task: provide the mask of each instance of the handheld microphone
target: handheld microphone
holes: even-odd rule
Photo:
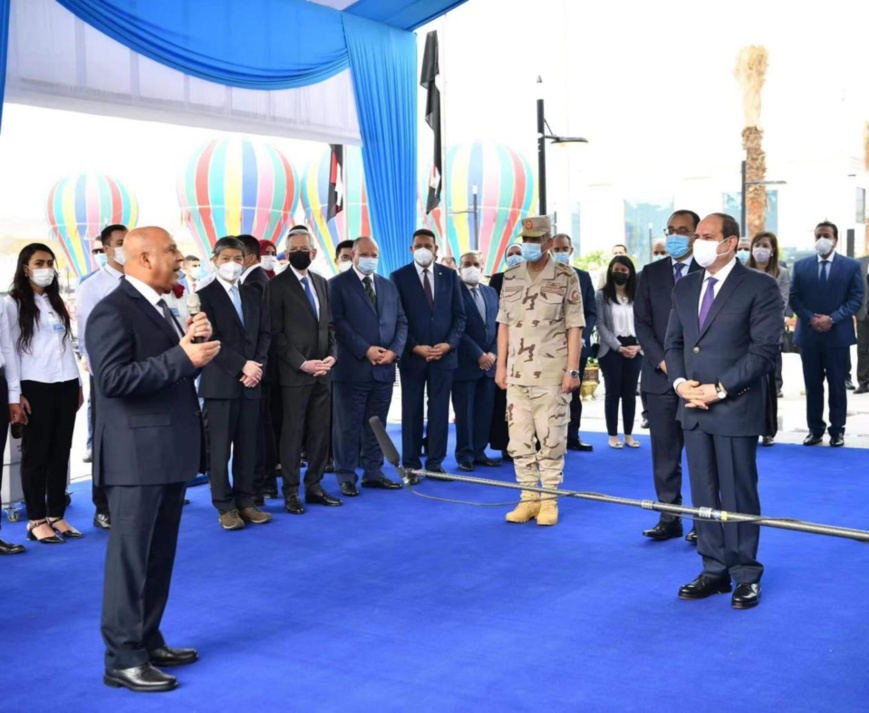
[[[201,300],[196,292],[189,292],[186,298],[186,306],[190,317],[192,318],[201,312]],[[194,337],[193,343],[198,344],[204,343],[206,341],[204,337]]]
[[[400,465],[400,458],[396,448],[379,417],[375,416],[369,419],[369,423],[387,462],[394,466],[402,480],[406,485],[411,484],[412,479],[411,474]]]

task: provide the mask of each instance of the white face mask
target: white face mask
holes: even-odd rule
[[[338,263],[338,272],[343,273],[347,272],[353,265],[352,261],[346,261]]]
[[[123,246],[113,248],[114,254],[113,256],[116,263],[122,266],[124,266],[126,262],[126,257]]]
[[[239,277],[243,271],[242,265],[235,262],[228,262],[221,264],[218,268],[218,274],[221,278],[230,283],[234,283]]]
[[[756,246],[752,251],[753,256],[758,263],[766,264],[771,258],[772,252],[771,248]]]
[[[432,251],[426,248],[418,248],[413,252],[414,261],[423,268],[428,267],[431,265],[434,256]]]
[[[56,272],[54,268],[39,268],[31,270],[31,281],[38,286],[43,288],[47,287],[53,283],[56,277]]]
[[[470,266],[461,268],[461,277],[466,284],[473,285],[477,285],[480,281],[482,275],[481,268],[474,266]]]
[[[694,244],[694,259],[702,268],[707,268],[713,264],[717,258],[726,253],[719,254],[718,251],[721,242],[717,241],[703,240],[697,239]]]
[[[276,256],[272,255],[264,255],[261,259],[261,265],[264,270],[270,271],[274,271],[277,264],[277,260]]]
[[[815,246],[815,250],[819,255],[824,256],[828,255],[833,249],[834,245],[832,239],[825,237],[821,237],[816,240]]]

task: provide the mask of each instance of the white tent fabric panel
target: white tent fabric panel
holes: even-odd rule
[[[87,25],[53,0],[13,0],[11,10],[6,92],[6,101],[130,118],[205,127],[214,129],[276,135],[334,143],[359,144],[360,136],[350,71],[346,70],[321,83],[297,89],[267,91],[232,88],[191,77],[139,55]]]

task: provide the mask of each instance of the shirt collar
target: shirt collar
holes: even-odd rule
[[[690,267],[693,261],[693,254],[687,256],[680,259],[677,259],[670,256],[671,266],[673,268],[678,264],[682,264],[686,266],[690,269]]]
[[[435,265],[434,260],[430,265],[425,268],[421,266],[415,261],[413,263],[420,278],[422,277],[423,271],[425,269],[429,270],[429,274],[433,276],[435,273],[434,269]]]
[[[117,280],[124,278],[124,273],[117,270],[107,263],[103,268],[106,272]]]
[[[712,275],[705,269],[704,282],[709,278],[712,277],[716,279],[718,285],[721,285],[727,278],[738,261],[735,255],[731,260],[714,275]]]
[[[351,269],[356,273],[361,282],[367,277],[370,277],[373,284],[374,280],[374,273],[367,275],[359,270],[354,264]]]
[[[154,306],[162,299],[162,296],[151,287],[145,283],[138,279],[130,276],[126,276],[126,281],[131,284],[134,288]]]
[[[307,274],[303,274],[296,270],[292,265],[288,263],[288,267],[293,272],[297,279],[301,282],[302,279],[308,279],[310,284],[313,284],[313,280],[311,280],[311,271],[312,270],[308,269]]]
[[[235,284],[230,283],[218,275],[216,279],[227,292],[231,290],[233,286],[238,286],[239,281],[241,278],[237,279]]]
[[[825,259],[831,263],[832,263],[833,260],[836,254],[836,252],[835,247],[833,250],[827,258],[823,258],[822,256],[818,254],[817,257],[817,262],[820,263]]]

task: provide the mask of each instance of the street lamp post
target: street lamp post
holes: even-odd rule
[[[462,215],[473,214],[473,241],[470,247],[475,251],[479,251],[480,247],[479,243],[478,192],[478,188],[477,184],[473,184],[472,189],[472,208],[467,210],[449,211],[449,215]]]

